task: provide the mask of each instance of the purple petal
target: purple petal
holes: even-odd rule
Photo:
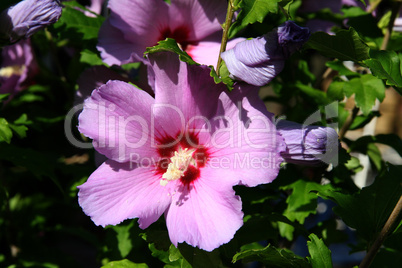
[[[102,9],[102,7],[106,0],[90,0],[91,4],[89,5],[88,9],[98,14],[100,14]]]
[[[278,38],[278,43],[282,48],[283,52],[286,57],[300,49],[304,43],[308,40],[310,36],[310,32],[308,28],[298,26],[298,25],[291,21],[287,21],[279,26],[277,30]]]
[[[219,49],[215,43],[221,42],[221,25],[224,21],[226,12],[226,0],[203,0],[195,1],[175,0],[169,5],[161,0],[135,0],[131,1],[125,0],[109,0],[109,6],[111,13],[109,17],[105,22],[100,31],[98,48],[101,52],[102,58],[109,64],[117,64],[126,63],[132,61],[146,61],[142,56],[147,47],[151,47],[157,44],[157,42],[166,38],[173,38],[180,44],[182,48],[192,56],[198,59],[201,64],[215,65],[217,61]],[[202,48],[212,49],[213,54],[209,55],[204,54],[206,51]],[[213,42],[205,45],[201,45],[200,42]],[[197,50],[200,44],[200,51]]]
[[[155,53],[148,56],[154,73],[155,81],[155,100],[156,106],[154,112],[158,118],[164,118],[161,122],[161,126],[165,133],[173,136],[177,135],[177,131],[185,129],[185,124],[197,117],[203,117],[203,119],[193,121],[190,124],[196,128],[205,123],[204,119],[209,120],[216,112],[218,101],[218,96],[226,87],[222,84],[215,84],[210,74],[210,69],[205,66],[189,65],[180,61],[177,54],[171,53]]]
[[[197,43],[197,45],[189,45],[186,51],[192,58],[195,61],[202,64],[210,66],[211,65],[216,68],[216,66],[218,59],[221,44],[220,39],[217,41],[202,41]],[[227,43],[227,49],[231,49],[238,43],[244,40],[244,38],[237,38],[232,40]]]
[[[276,128],[270,119],[274,116],[267,111],[265,106],[258,95],[258,91],[255,87],[243,84],[235,86],[234,90],[230,94],[222,93],[220,97],[221,105],[216,117],[215,116],[211,128],[213,131],[212,136],[209,142],[211,155],[207,165],[220,175],[221,180],[229,180],[232,185],[242,184],[248,186],[255,186],[259,184],[270,183],[276,178],[279,171],[279,167],[283,160],[279,153],[285,149],[282,137],[276,132]]]
[[[75,102],[76,104],[81,103],[90,96],[93,90],[101,86],[106,83],[110,80],[118,80],[127,82],[130,80],[108,68],[104,66],[94,66],[90,68],[83,71],[77,81],[78,89],[76,93],[76,97]]]
[[[171,242],[176,246],[180,243],[184,242],[207,251],[211,251],[221,245],[230,241],[233,237],[235,233],[243,224],[241,206],[241,200],[235,193],[232,188],[220,183],[220,177],[216,176],[218,174],[203,168],[200,180],[199,178],[189,191],[185,188],[173,195],[172,203],[166,214],[166,222]]]
[[[10,42],[14,42],[22,38],[27,38],[39,30],[57,21],[61,15],[62,9],[60,2],[55,0],[25,0],[3,11],[0,16],[1,32],[10,36]]]
[[[108,225],[115,225],[126,219],[139,218],[139,223],[141,228],[146,228],[163,214],[171,202],[171,198],[167,191],[168,189],[161,186],[159,177],[154,175],[153,168],[139,167],[135,165],[131,166],[127,163],[122,164],[108,160],[103,164],[89,177],[88,181],[79,187],[78,200],[80,205],[86,214],[91,217],[92,221],[97,225],[105,226]]]
[[[227,6],[227,2],[224,0],[199,0],[195,1],[181,0],[172,0],[171,6],[169,8],[169,26],[172,30],[185,25],[190,28],[188,40],[193,41],[199,41],[214,33],[222,30],[221,25],[225,20]]]
[[[156,159],[156,150],[151,145],[152,141],[152,137],[151,112],[154,99],[145,92],[124,82],[118,81],[109,81],[108,83],[94,90],[90,98],[86,99],[83,111],[79,116],[79,131],[92,139],[95,149],[109,158],[115,161],[122,162],[132,161],[133,157],[140,156],[139,158],[149,158]]]
[[[234,78],[256,86],[263,86],[269,82],[283,70],[285,59],[292,53],[301,47],[307,40],[310,34],[307,28],[300,27],[290,21],[288,21],[262,37],[244,41],[239,43],[233,48],[222,53],[222,58],[225,62],[230,73]]]
[[[125,39],[123,33],[118,29],[114,27],[110,24],[110,20],[106,20],[102,25],[100,29],[98,38],[99,42],[97,48],[100,52],[103,61],[109,65],[119,65],[127,63],[141,60],[139,54],[143,54],[143,46],[137,46],[131,42]],[[138,52],[136,55],[136,51]]]
[[[98,49],[101,51],[101,56],[108,65],[126,63],[136,61],[143,61],[143,54],[146,48],[156,45],[160,38],[160,30],[168,26],[167,5],[164,1],[156,0],[110,0],[108,4],[111,13],[100,29]]]
[[[281,134],[285,141],[286,145],[286,151],[281,153],[286,162],[299,164],[312,165],[322,164],[322,160],[328,163],[332,158],[336,156],[339,143],[337,134],[335,130],[329,127],[311,126],[307,126],[284,120],[280,120],[277,125],[278,132]]]
[[[10,93],[13,95],[27,87],[32,79],[39,72],[39,68],[33,56],[32,47],[29,40],[22,40],[17,43],[4,47],[1,54],[1,58],[2,62],[0,70],[0,93]]]

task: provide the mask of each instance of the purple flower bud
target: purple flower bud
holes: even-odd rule
[[[277,124],[277,130],[284,139],[286,146],[286,150],[280,154],[285,160],[286,162],[291,163],[309,165],[317,165],[323,162],[328,163],[336,156],[339,144],[337,132],[333,128],[318,126],[307,126],[284,120],[280,120]]]
[[[283,70],[285,59],[298,49],[308,40],[310,33],[308,28],[301,27],[290,21],[288,21],[277,28],[263,36],[238,43],[235,47],[222,53],[222,58],[225,62],[232,78],[244,81],[252,85],[258,86],[262,86],[268,83],[278,74]]]
[[[0,34],[3,41],[11,42],[12,43],[17,41],[22,38],[27,38],[39,30],[57,21],[61,15],[62,7],[58,0],[24,0],[15,5],[10,7],[2,12],[0,15]]]

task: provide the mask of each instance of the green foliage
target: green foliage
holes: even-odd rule
[[[265,17],[270,13],[278,13],[278,3],[281,0],[241,0],[238,7],[242,9],[241,10],[235,21],[232,25],[229,32],[229,38],[234,37],[237,33],[243,29],[248,25],[258,22],[262,23]]]
[[[297,221],[302,224],[309,215],[316,213],[317,203],[317,195],[312,191],[316,191],[326,189],[330,189],[332,185],[327,185],[323,186],[314,182],[305,181],[305,180],[300,179],[292,183],[281,188],[284,190],[293,190],[286,200],[288,206],[282,214],[292,221]],[[294,227],[288,224],[283,223],[279,223],[279,228],[281,235],[289,240],[293,240],[293,235]]]
[[[170,241],[164,216],[144,230],[140,229],[136,219],[128,219],[115,226],[97,227],[83,212],[77,201],[78,186],[83,184],[96,168],[99,156],[93,149],[76,148],[65,138],[64,121],[69,110],[83,100],[76,98],[77,81],[95,83],[81,74],[86,68],[108,68],[153,95],[146,79],[146,65],[136,62],[118,66],[109,66],[104,63],[97,48],[99,30],[106,17],[102,15],[86,16],[87,9],[75,1],[65,1],[62,16],[58,22],[32,36],[31,41],[39,70],[35,77],[27,83],[25,89],[11,94],[0,94],[0,267],[119,267],[123,268],[148,267],[182,268],[199,267],[247,267],[247,263],[256,262],[267,267],[339,267],[338,252],[329,250],[333,244],[343,245],[346,251],[367,251],[384,225],[402,192],[401,177],[402,167],[385,163],[384,158],[389,146],[402,158],[402,140],[395,134],[367,135],[353,140],[347,135],[341,139],[337,165],[312,166],[287,164],[282,166],[277,178],[271,183],[255,187],[235,186],[234,191],[242,199],[243,225],[229,242],[210,252],[181,243],[176,248]],[[301,0],[235,0],[236,18],[230,29],[229,37],[241,36],[247,38],[261,36],[290,18],[303,27],[313,19],[321,19],[333,24],[332,33],[315,32],[302,50],[291,55],[284,63],[284,70],[259,92],[269,111],[295,122],[303,123],[312,115],[318,115],[314,124],[359,131],[382,112],[371,110],[375,102],[384,100],[386,86],[394,87],[400,94],[402,86],[401,55],[402,34],[393,32],[387,41],[384,34],[392,14],[376,12],[376,17],[359,7],[344,6],[338,11],[328,8],[315,12],[300,12]],[[373,262],[372,267],[395,267],[402,255],[402,223],[399,218],[396,227],[385,241]],[[148,54],[169,52],[178,54],[182,62],[199,65],[174,40],[168,38],[145,50],[145,59]],[[354,183],[354,176],[363,170],[364,161],[360,162],[355,153],[369,156],[371,170],[376,174],[372,184],[360,190]],[[219,77],[212,66],[210,74],[216,83],[224,83],[228,89],[226,93],[230,97],[235,85],[224,62],[219,68]],[[81,141],[92,142],[75,129],[79,118],[69,117],[74,138]],[[321,212],[317,206],[322,199],[334,206],[333,211]],[[308,250],[306,258],[296,255],[304,238],[303,249]],[[348,233],[336,227],[340,217],[347,226]],[[19,1],[2,0],[0,10]],[[355,106],[357,113],[350,124],[350,108]],[[387,50],[379,50],[384,40],[389,42]],[[382,1],[384,10],[390,7],[388,1]],[[330,103],[337,107],[333,113],[328,108]]]
[[[312,49],[316,50],[323,55],[329,57],[344,61],[349,61],[360,62],[369,58],[369,48],[363,41],[359,36],[357,32],[352,28],[348,30],[341,30],[337,31],[335,36],[333,36],[323,32],[317,32],[312,34],[309,40],[304,47],[306,49]]]
[[[85,15],[82,11],[87,9],[74,1],[69,2],[64,2],[63,4],[64,6],[62,15],[60,19],[53,26],[56,32],[61,39],[67,38],[68,39],[72,39],[76,41],[82,40],[87,41],[93,39],[97,39],[99,30],[104,20],[104,18],[100,16],[95,17],[89,17]]]
[[[375,76],[379,78],[384,79],[387,85],[393,86],[402,94],[401,87],[402,89],[402,72],[401,68],[402,60],[402,55],[397,53],[393,51],[380,51],[370,50],[370,56],[371,58],[364,61],[364,62],[370,69]]]
[[[180,49],[177,43],[174,39],[168,38],[166,39],[158,42],[157,46],[147,48],[144,54],[144,55],[161,52],[165,52],[166,51],[175,53],[179,55],[180,60],[186,62],[190,64],[197,64],[186,52]]]
[[[333,268],[331,256],[331,252],[327,247],[322,240],[318,238],[315,234],[311,234],[309,237],[310,239],[311,240],[307,242],[308,249],[311,257],[308,257],[309,262],[310,261],[312,268]]]
[[[12,132],[10,128],[9,124],[5,118],[0,118],[0,141],[4,141],[8,143],[10,143],[12,136]]]
[[[379,79],[370,74],[366,74],[358,78],[352,78],[349,82],[345,83],[343,88],[345,95],[349,97],[355,94],[356,106],[360,108],[364,115],[368,115],[375,103],[376,99],[382,101],[385,96],[385,88],[383,82]]]
[[[372,136],[364,136],[358,139],[351,144],[350,145],[350,150],[355,151],[365,152],[368,145],[372,143],[379,143],[387,145],[391,147],[402,157],[402,141],[397,135],[393,134],[378,134],[380,135]]]
[[[101,267],[104,268],[148,268],[148,265],[144,263],[140,263],[140,264],[132,262],[126,259],[122,260],[109,262],[109,263]]]
[[[338,206],[334,208],[334,212],[341,217],[344,222],[349,226],[356,229],[358,234],[368,242],[369,244],[373,242],[376,237],[376,235],[382,228],[399,198],[402,191],[402,180],[400,176],[402,170],[401,166],[397,166],[389,165],[387,169],[385,170],[378,176],[373,184],[361,190],[361,192],[355,195],[346,194],[338,191],[330,190],[318,191],[318,194],[322,197],[333,200]]]
[[[240,260],[247,263],[248,262],[257,261],[269,265],[269,267],[282,268],[288,268],[299,267],[304,268],[311,267],[305,259],[294,254],[292,251],[284,249],[278,249],[270,245],[262,249],[255,249],[245,250],[241,252],[236,254],[233,258],[233,262],[236,262]]]

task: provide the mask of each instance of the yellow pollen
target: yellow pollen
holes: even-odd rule
[[[195,165],[196,165],[196,162],[193,157],[193,154],[195,150],[193,149],[188,150],[188,148],[182,149],[180,146],[179,150],[174,152],[174,156],[170,158],[170,162],[168,166],[167,170],[162,176],[160,183],[163,186],[167,185],[169,181],[180,179],[184,174],[190,164]]]
[[[9,66],[1,68],[0,69],[0,76],[7,78],[11,77],[13,75],[22,75],[23,71],[25,70],[25,66],[23,65],[12,65],[14,66]]]

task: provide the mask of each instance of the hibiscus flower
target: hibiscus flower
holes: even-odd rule
[[[39,71],[39,68],[33,54],[32,48],[30,40],[22,40],[12,45],[6,46],[2,49],[1,54],[0,77],[0,94],[10,93],[12,97],[14,95],[26,88],[31,84],[34,77]]]
[[[223,0],[196,0],[192,1],[180,0],[173,0],[168,4],[162,0],[110,0],[108,4],[110,15],[100,29],[98,49],[104,62],[110,65],[119,65],[131,62],[144,61],[143,55],[147,47],[152,47],[159,41],[168,38],[174,38],[182,49],[188,53],[196,62],[208,65],[216,65],[218,59],[222,30],[221,24],[225,21],[227,1]],[[228,50],[244,38],[237,38],[227,44]]]
[[[155,97],[127,83],[120,81],[111,81],[93,91],[92,96],[85,101],[83,111],[79,117],[79,131],[92,139],[95,149],[109,158],[89,178],[87,182],[79,187],[79,204],[96,225],[115,225],[126,219],[138,218],[140,228],[146,228],[164,214],[170,239],[175,246],[182,242],[210,251],[231,240],[243,223],[243,216],[240,197],[236,196],[232,186],[237,185],[253,186],[270,182],[276,178],[282,158],[280,154],[285,148],[283,141],[272,122],[272,114],[268,113],[255,87],[245,84],[237,84],[232,92],[228,94],[224,85],[214,83],[207,66],[189,65],[179,60],[176,54],[164,52],[149,55],[150,65],[154,78]]]

